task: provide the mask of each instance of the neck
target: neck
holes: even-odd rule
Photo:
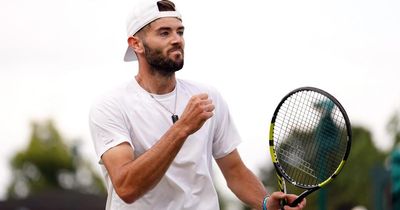
[[[140,72],[134,77],[140,86],[148,92],[150,93],[162,95],[173,91],[175,87],[176,83],[176,79],[174,74],[169,76],[162,76],[158,74],[151,75],[149,74],[144,74]]]
[[[135,77],[135,78],[140,86],[148,92],[151,93],[160,95],[172,92],[174,90],[176,83],[175,73],[170,74],[166,75],[160,73],[151,66],[144,57],[140,56],[138,58],[139,69],[138,73]]]

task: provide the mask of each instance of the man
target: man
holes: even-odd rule
[[[256,209],[279,209],[279,199],[295,200],[296,196],[276,192],[269,196],[254,174],[244,165],[236,149],[241,140],[230,116],[227,105],[215,89],[192,82],[176,79],[175,72],[182,68],[184,61],[184,27],[179,13],[171,1],[146,0],[137,4],[128,21],[128,47],[125,57],[125,61],[137,60],[139,67],[138,74],[132,80],[101,98],[93,105],[90,115],[90,126],[95,147],[107,183],[108,193],[106,209],[138,210],[159,209],[177,210],[184,209],[213,210],[219,209],[217,195],[212,180],[212,158],[215,159],[225,178],[229,187],[243,202]],[[292,208],[285,205],[285,209],[301,209],[305,204],[305,200],[299,206]]]

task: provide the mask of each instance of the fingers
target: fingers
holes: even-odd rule
[[[192,98],[209,99],[208,98],[208,94],[206,93],[202,93],[197,95],[192,96]]]
[[[306,199],[304,198],[298,205],[294,207],[290,207],[289,205],[287,205],[283,208],[286,210],[299,210],[304,208],[306,204]],[[290,194],[286,194],[285,197],[287,199],[288,203],[291,203],[295,201],[298,197],[297,195]]]
[[[211,114],[210,118],[213,114],[212,112],[214,111],[215,107],[211,100],[207,100],[207,101],[203,106],[203,110],[205,113],[209,113]]]
[[[180,120],[178,120],[179,124],[177,125],[181,125],[184,126],[187,130],[189,134],[189,135],[195,132],[202,127],[202,126],[207,120],[213,116],[213,112],[215,108],[214,104],[213,104],[211,99],[209,99],[208,94],[202,93],[204,94],[200,94],[192,96],[187,105],[180,118]]]
[[[212,112],[215,108],[215,107],[211,99],[208,98],[208,94],[204,94],[206,93],[193,96],[192,97],[188,104],[189,106],[189,104],[193,106],[192,111],[199,112],[200,112],[199,115],[205,114],[204,115],[204,117],[209,118],[214,115],[213,114]]]
[[[282,192],[275,192],[271,194],[269,200],[268,199],[267,209],[280,209],[280,201],[283,199],[285,199],[289,202],[287,203],[291,203],[295,200],[296,200],[298,196],[297,195],[289,194],[285,194]],[[303,209],[306,205],[306,199],[304,198],[298,205],[294,207],[290,207],[289,205],[285,205],[284,208],[286,210],[299,210]]]
[[[285,198],[285,194],[282,192],[276,192],[272,193],[270,197],[275,199],[279,199],[277,200]]]
[[[281,200],[285,198],[285,194],[282,192],[275,192],[271,194],[267,202],[267,209],[270,210],[280,210],[281,208]]]

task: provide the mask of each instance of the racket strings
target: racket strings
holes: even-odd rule
[[[282,105],[276,117],[274,128],[274,143],[276,147],[277,156],[283,170],[287,175],[300,184],[307,186],[311,185],[315,185],[328,178],[333,174],[340,163],[346,149],[345,132],[346,127],[343,115],[333,102],[325,96],[316,92],[310,91],[303,91],[290,96]]]

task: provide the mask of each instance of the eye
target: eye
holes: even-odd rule
[[[177,34],[180,34],[178,35],[182,36],[184,35],[184,31],[182,30],[183,31],[178,31]]]
[[[160,36],[165,37],[166,37],[170,34],[169,33],[168,31],[161,31],[160,34]]]

